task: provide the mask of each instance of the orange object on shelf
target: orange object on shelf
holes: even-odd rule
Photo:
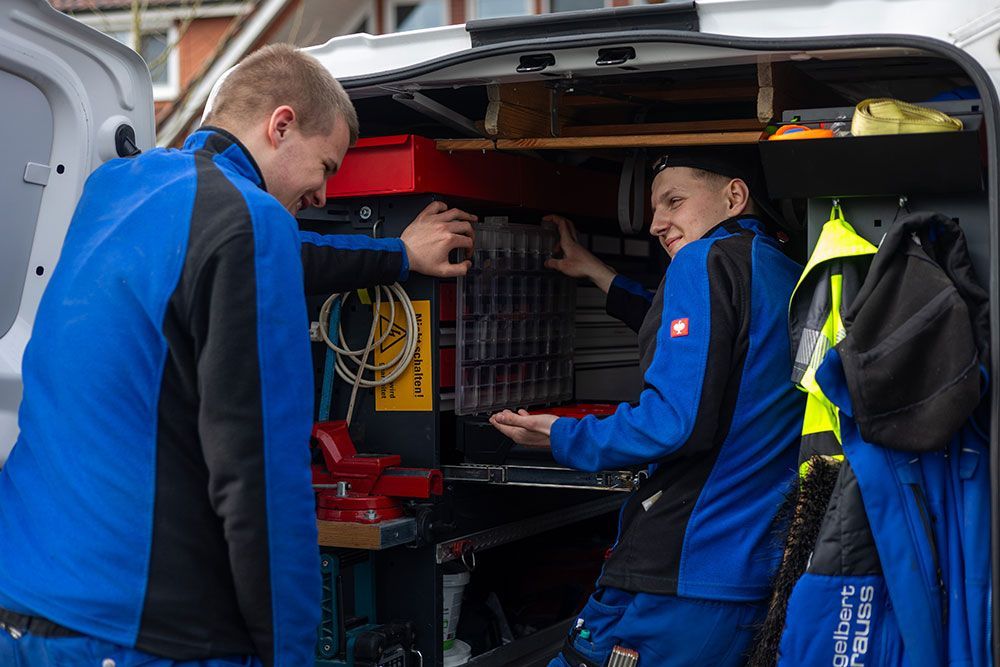
[[[829,129],[824,129],[810,128],[806,126],[793,124],[781,126],[774,134],[769,137],[769,141],[794,140],[831,138],[835,137],[833,131]]]

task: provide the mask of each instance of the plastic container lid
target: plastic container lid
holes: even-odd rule
[[[452,648],[444,652],[443,659],[443,663],[444,667],[455,667],[466,664],[471,658],[471,647],[465,642],[456,639]]]

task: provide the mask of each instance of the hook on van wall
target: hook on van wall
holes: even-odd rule
[[[840,198],[834,197],[831,201],[831,208],[828,220],[844,220],[844,216],[842,208],[841,209]]]
[[[901,211],[905,210],[908,215],[910,212],[908,205],[908,197],[905,195],[900,195],[898,201],[898,205],[894,216],[892,222],[895,223],[898,218]]]

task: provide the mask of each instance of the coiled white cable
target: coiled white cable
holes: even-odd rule
[[[347,344],[343,326],[344,307],[353,292],[334,293],[323,303],[319,315],[319,331],[324,341],[336,354],[335,370],[338,376],[353,386],[346,422],[350,423],[359,387],[373,388],[387,384],[399,378],[410,365],[417,348],[417,324],[416,315],[410,298],[398,283],[387,286],[378,286],[373,289],[375,298],[372,307],[372,324],[366,345],[362,350],[351,349]],[[403,310],[406,320],[403,345],[392,359],[381,364],[368,363],[368,357],[375,346],[382,344],[390,335],[395,325],[395,313],[397,305]],[[341,316],[337,334],[339,344],[333,342],[329,330],[330,311],[337,299],[341,299]],[[376,339],[380,315],[380,305],[384,297],[389,306],[389,325],[381,336]],[[377,378],[378,371],[386,372],[383,378]],[[372,379],[364,377],[366,372],[372,372]]]

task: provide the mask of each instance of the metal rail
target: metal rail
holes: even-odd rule
[[[620,494],[613,494],[568,508],[564,508],[548,513],[458,537],[437,544],[435,556],[438,564],[466,558],[469,554],[503,545],[554,529],[617,510],[626,498]]]

